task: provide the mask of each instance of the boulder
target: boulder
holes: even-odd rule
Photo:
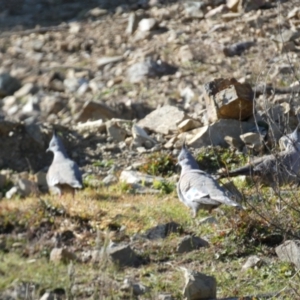
[[[200,248],[201,247],[205,247],[209,246],[209,243],[199,237],[189,235],[184,237],[181,240],[178,244],[177,249],[176,248],[177,253],[183,253],[192,251]]]
[[[157,133],[166,134],[177,131],[177,125],[187,118],[186,114],[178,108],[174,106],[166,105],[158,108],[149,114],[143,119],[136,124],[141,127]]]
[[[195,271],[189,270],[183,267],[180,267],[181,270],[183,270],[185,279],[185,286],[183,291],[183,295],[185,299],[190,300],[213,299],[217,298],[216,297],[216,280],[214,277],[203,274]]]
[[[186,135],[186,140],[188,145],[195,148],[205,147],[211,145],[215,146],[219,145],[225,147],[228,145],[225,139],[226,136],[229,136],[235,139],[240,143],[241,143],[240,135],[244,133],[249,131],[249,129],[253,127],[253,123],[241,122],[235,120],[225,119],[221,119],[213,124],[192,130],[184,134]]]
[[[141,260],[137,255],[131,248],[129,245],[113,245],[115,244],[111,245],[107,248],[107,252],[109,256],[112,261],[120,266],[134,266],[136,267],[140,265],[142,261]]]
[[[220,119],[230,119],[243,120],[250,117],[253,113],[253,105],[254,93],[249,83],[240,84],[235,78],[227,79],[220,78],[212,81],[204,85],[204,96],[206,104],[207,110],[207,114],[209,122],[214,122]]]
[[[300,240],[287,240],[282,244],[275,248],[276,253],[279,258],[281,261],[285,261],[293,263],[299,270],[300,266]]]

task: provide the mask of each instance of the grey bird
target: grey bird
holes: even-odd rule
[[[286,141],[285,150],[280,152],[276,154],[272,154],[268,155],[255,159],[245,166],[236,169],[225,173],[220,174],[219,178],[226,177],[233,177],[241,175],[254,176],[254,178],[258,178],[260,182],[266,185],[270,186],[274,188],[285,184],[296,183],[300,183],[300,145],[298,137],[298,126],[292,133],[286,136]]]
[[[177,184],[177,193],[180,200],[183,203],[192,210],[193,217],[195,218],[199,209],[207,210],[210,212],[222,204],[228,205],[241,208],[239,204],[232,200],[233,196],[230,192],[221,187],[215,179],[204,171],[200,170],[196,161],[186,147],[185,142],[178,157],[178,162],[181,167],[181,173],[180,178]]]
[[[72,160],[68,156],[66,152],[65,148],[61,140],[54,130],[53,136],[50,142],[49,147],[46,151],[53,151],[54,157],[52,163],[48,170],[46,178],[49,189],[56,193],[61,197],[64,192],[71,191],[74,198],[75,189],[81,189],[83,186],[82,179],[82,175],[77,164]]]

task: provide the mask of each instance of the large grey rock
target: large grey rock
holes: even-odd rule
[[[183,253],[192,251],[201,248],[199,247],[204,247],[209,246],[209,243],[206,241],[198,237],[189,235],[184,237],[183,237],[179,243],[176,250],[179,253]]]
[[[149,114],[143,119],[136,123],[141,127],[157,133],[166,134],[177,131],[177,125],[187,118],[186,114],[178,108],[174,106],[167,105],[157,109]]]
[[[281,245],[275,248],[276,253],[278,256],[280,260],[290,262],[292,262],[299,270],[300,266],[300,240],[287,240]]]
[[[253,123],[242,122],[235,120],[226,119],[222,119],[210,125],[195,129],[186,133],[187,145],[191,146],[195,148],[205,147],[210,145],[214,145],[214,146],[218,145],[226,147],[227,143],[225,139],[226,135],[236,139],[237,141],[241,142],[240,135],[249,131],[253,127]]]
[[[13,77],[8,73],[1,73],[0,76],[0,97],[4,97],[5,96],[15,94],[13,93],[20,89],[21,85],[20,81],[17,78]]]
[[[214,277],[210,276],[194,271],[181,267],[184,273],[185,281],[185,286],[183,292],[183,296],[188,300],[214,299],[216,298],[216,280]]]
[[[142,262],[141,258],[137,256],[137,254],[133,251],[129,245],[112,245],[108,247],[107,251],[111,260],[115,263],[121,266],[135,266],[135,267],[139,266]]]

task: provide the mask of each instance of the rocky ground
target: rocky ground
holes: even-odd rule
[[[296,299],[299,282],[297,275],[298,259],[299,215],[297,189],[287,189],[283,197],[290,204],[283,210],[278,210],[278,198],[266,188],[262,189],[242,177],[233,182],[241,192],[245,213],[224,208],[210,216],[201,211],[194,221],[188,210],[178,200],[175,188],[179,171],[175,164],[183,139],[187,142],[203,170],[214,173],[221,168],[232,168],[246,162],[249,153],[259,155],[284,147],[284,136],[298,125],[299,93],[300,10],[296,1],[228,1],[216,0],[194,1],[74,1],[26,0],[20,5],[18,1],[0,2],[0,98],[0,196],[0,279],[1,299],[192,299],[239,297],[257,294],[286,299]],[[74,201],[70,198],[59,199],[48,194],[45,175],[53,157],[45,152],[54,128],[58,131],[70,155],[79,165],[83,172],[85,189],[77,194]]]

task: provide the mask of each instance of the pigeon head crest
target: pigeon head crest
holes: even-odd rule
[[[186,142],[184,141],[180,152],[178,158],[178,163],[182,168],[195,169],[199,169],[198,163],[196,161],[188,149],[187,150]]]
[[[54,152],[52,153],[59,152],[63,152],[61,153],[66,154],[66,151],[63,144],[61,140],[57,134],[55,130],[53,130],[53,135],[51,140],[49,144],[49,149],[48,147],[47,152],[50,151]]]

